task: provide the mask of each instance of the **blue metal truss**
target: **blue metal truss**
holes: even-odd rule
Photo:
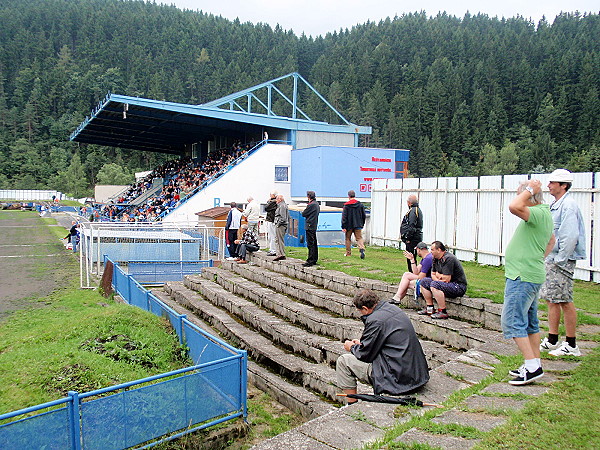
[[[338,111],[309,83],[298,72],[294,72],[287,75],[279,77],[252,87],[226,96],[203,104],[201,106],[221,108],[226,107],[232,111],[242,111],[247,113],[262,114],[272,117],[290,117],[294,119],[304,118],[305,120],[314,121],[298,106],[299,86],[299,81],[303,83],[313,93],[332,111],[347,125],[353,125]],[[288,116],[276,113],[273,109],[273,101],[277,95],[284,100],[292,107],[291,116]],[[289,78],[293,78],[293,88],[291,93],[286,94],[275,84]],[[251,108],[258,103],[266,113],[259,113]],[[261,93],[263,98],[258,98]],[[266,90],[266,100],[264,94]]]

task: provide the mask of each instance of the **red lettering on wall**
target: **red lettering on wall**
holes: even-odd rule
[[[389,168],[379,168],[378,167],[377,172],[390,172],[393,171]]]
[[[375,162],[391,162],[393,161],[389,158],[382,158],[372,157],[372,161]]]
[[[360,170],[361,171],[371,171],[375,172],[376,170],[376,168],[366,167],[362,167],[361,165]]]

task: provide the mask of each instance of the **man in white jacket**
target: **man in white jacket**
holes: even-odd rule
[[[260,213],[260,206],[257,201],[251,196],[247,198],[248,204],[244,210],[243,215],[246,219],[248,221],[249,229],[258,235],[258,224]]]

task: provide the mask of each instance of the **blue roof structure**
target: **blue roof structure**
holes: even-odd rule
[[[188,146],[213,135],[238,135],[248,134],[261,135],[264,129],[278,129],[286,131],[307,131],[354,134],[371,134],[371,127],[358,126],[349,122],[297,73],[293,73],[201,105],[192,105],[112,94],[108,94],[70,136],[71,141],[138,150],[179,154]],[[298,107],[299,82],[309,94],[317,95],[322,102],[335,113],[342,123],[334,124],[313,120]],[[283,88],[276,84],[281,82],[293,85],[292,93],[285,93]],[[277,112],[276,105],[287,104],[285,111]]]

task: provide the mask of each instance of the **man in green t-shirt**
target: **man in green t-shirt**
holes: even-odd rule
[[[505,272],[506,280],[504,300],[501,321],[504,338],[513,339],[524,357],[524,364],[517,370],[509,371],[515,378],[508,382],[513,385],[521,385],[528,384],[542,377],[543,373],[540,360],[540,343],[539,324],[537,315],[538,293],[545,278],[544,258],[554,247],[553,222],[548,205],[543,204],[540,180],[531,180],[520,184],[516,196],[509,205],[509,212],[522,219],[506,249],[505,260]]]

